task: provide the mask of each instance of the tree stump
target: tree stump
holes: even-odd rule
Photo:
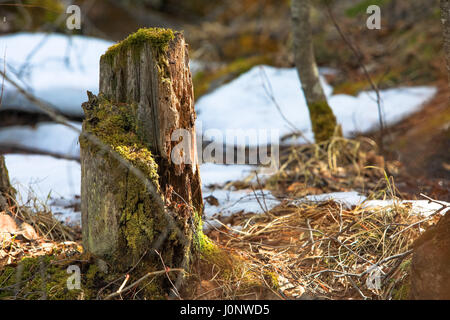
[[[86,250],[107,263],[111,269],[121,271],[139,265],[159,270],[163,268],[161,261],[167,266],[173,268],[182,267],[187,269],[196,241],[201,241],[201,216],[203,208],[201,185],[196,153],[194,97],[187,46],[181,33],[174,33],[170,29],[141,29],[120,43],[113,46],[100,59],[100,92],[98,97],[88,93],[89,101],[83,104],[86,117],[83,123],[83,132],[80,138],[82,177],[82,221],[83,243]],[[179,149],[180,136],[188,148]],[[162,257],[154,254],[156,248]]]

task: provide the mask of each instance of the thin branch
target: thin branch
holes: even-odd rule
[[[174,268],[176,269],[162,270],[148,273],[139,279],[123,289],[121,292],[115,292],[109,295],[105,298],[105,300],[109,300],[120,295],[120,294],[125,292],[133,288],[139,284],[143,281],[152,276],[158,276],[156,275],[166,274],[169,272],[186,272],[184,271],[186,270],[178,268]]]
[[[380,130],[381,137],[380,138],[380,148],[382,153],[384,153],[384,145],[383,140],[385,128],[383,116],[382,105],[382,101],[380,91],[378,85],[374,83],[366,67],[363,62],[363,56],[360,49],[355,45],[354,46],[344,33],[337,20],[333,13],[329,3],[326,3],[327,12],[336,29],[343,40],[347,45],[353,53],[357,61],[372,89],[376,94],[377,105],[378,107],[378,111]]]

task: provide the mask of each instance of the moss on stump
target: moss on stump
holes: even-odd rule
[[[174,131],[180,129],[190,131],[194,140],[190,144],[195,147],[195,116],[192,81],[189,66],[188,50],[182,34],[166,29],[149,28],[139,30],[121,42],[113,46],[100,58],[100,92],[98,97],[88,93],[89,99],[83,106],[86,116],[83,126],[84,135],[80,138],[82,175],[82,218],[83,242],[86,250],[107,264],[110,272],[123,272],[132,268],[135,276],[163,269],[162,260],[167,267],[189,269],[194,240],[201,231],[197,230],[202,211],[201,186],[196,153],[192,153],[191,162],[178,164],[171,159],[172,151],[179,141],[172,141],[171,136]],[[160,298],[170,287],[167,277],[158,277],[146,298]],[[173,273],[173,282],[179,279],[178,274]],[[161,254],[161,258],[156,254],[155,249]]]

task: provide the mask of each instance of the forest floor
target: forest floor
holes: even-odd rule
[[[437,83],[438,93],[435,98],[424,106],[422,110],[393,126],[389,130],[392,139],[388,146],[389,150],[395,150],[397,158],[402,162],[411,178],[408,183],[409,193],[416,194],[426,191],[430,196],[439,198],[446,201],[450,201],[450,153],[447,151],[450,150],[450,113],[449,102],[450,90],[446,78]]]
[[[380,132],[369,133],[350,141],[341,141],[340,149],[317,155],[315,146],[298,146],[282,150],[282,169],[273,176],[255,184],[244,181],[234,181],[230,184],[236,188],[269,189],[282,203],[271,210],[265,210],[264,197],[259,199],[264,214],[238,214],[223,221],[207,233],[211,240],[224,251],[235,255],[241,263],[239,269],[229,273],[223,271],[224,266],[199,260],[194,264],[189,279],[192,290],[183,290],[181,298],[210,299],[254,298],[259,299],[405,299],[408,295],[408,276],[412,244],[426,228],[435,224],[446,205],[430,202],[438,206],[427,216],[415,214],[413,205],[402,203],[401,199],[423,199],[421,193],[440,201],[450,201],[450,109],[448,105],[449,89],[446,77],[439,71],[440,59],[428,54],[426,39],[433,39],[433,45],[439,44],[435,35],[440,33],[439,26],[418,20],[417,25],[391,35],[382,35],[383,43],[394,43],[399,32],[406,37],[412,33],[411,47],[406,46],[390,57],[390,53],[378,54],[376,46],[369,46],[379,39],[369,37],[362,44],[367,53],[367,62],[375,55],[374,76],[389,70],[394,70],[386,86],[424,84],[438,87],[438,94],[418,112],[388,128],[384,141],[386,156],[365,138],[377,141]],[[234,13],[225,11],[223,25],[207,24],[187,27],[187,35],[192,37],[192,57],[221,59],[219,66],[206,75],[194,79],[202,94],[246,71],[254,65],[264,63],[284,67],[293,64],[284,44],[288,42],[286,25],[269,19],[263,27],[275,29],[255,37],[251,26],[258,25],[259,17],[252,16],[252,9],[244,12],[250,16],[235,25],[227,22]],[[91,259],[82,252],[80,228],[68,228],[53,218],[51,213],[21,207],[11,201],[11,209],[38,231],[40,238],[30,239],[23,235],[0,239],[0,298],[10,298],[11,280],[14,275],[8,267],[17,267],[22,259],[51,256],[64,274],[68,265],[77,263],[82,265],[83,283],[91,293],[75,293],[71,298],[102,298],[118,290],[125,277],[108,281],[103,279],[96,285],[87,282],[97,278],[91,268]],[[337,83],[344,92],[362,89],[361,78],[345,45],[337,36],[329,42],[323,38],[325,33],[333,35],[329,28],[316,35],[318,61],[345,70],[345,75]],[[90,17],[102,30],[102,36],[106,33],[108,38],[120,40],[140,24],[111,5],[92,12]],[[391,205],[366,206],[360,203],[348,205],[339,201],[299,201],[308,195],[355,191],[372,199],[388,198],[394,200]],[[2,124],[36,124],[36,117],[13,114],[1,118]],[[15,291],[12,298],[42,297],[41,287]],[[67,298],[64,279],[64,284],[58,283],[47,298]],[[38,279],[39,267],[35,266],[30,276],[40,286]],[[287,20],[285,10],[281,14],[269,8],[275,18]],[[408,74],[397,70],[398,65],[412,66]],[[249,275],[257,280],[258,285],[246,286]],[[411,74],[425,75],[413,81]],[[123,298],[133,298],[129,291]],[[203,51],[202,45],[209,42],[209,46]],[[356,154],[354,147],[361,144]],[[117,23],[111,24],[112,16]],[[271,34],[269,41],[264,35]],[[418,29],[427,30],[417,34]],[[238,42],[239,50],[233,47]],[[364,33],[357,40],[362,41]],[[336,54],[328,55],[327,50]]]

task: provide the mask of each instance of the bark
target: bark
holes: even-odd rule
[[[441,0],[441,18],[443,29],[444,49],[446,57],[447,63],[447,68],[449,79],[449,86],[450,84],[450,0]]]
[[[411,283],[410,298],[417,300],[450,300],[450,212],[448,212],[440,220],[436,226],[431,227],[415,241],[412,261],[411,266]]]
[[[310,20],[310,12],[311,8],[309,0],[292,0],[291,9],[292,13],[293,41],[296,67],[302,84],[302,88],[307,102],[314,134],[316,142],[322,142],[330,139],[336,131],[336,119],[332,111],[327,102],[326,96],[320,83],[318,69],[315,61]]]
[[[125,270],[140,261],[146,265],[161,269],[161,262],[158,256],[152,255],[154,248],[160,252],[165,264],[171,268],[188,267],[196,235],[200,232],[199,228],[202,209],[202,193],[195,144],[195,117],[192,83],[187,46],[182,35],[178,33],[166,42],[157,38],[159,33],[167,35],[163,29],[142,29],[102,56],[100,64],[100,93],[98,97],[89,94],[89,101],[83,105],[86,115],[83,125],[84,136],[81,140],[82,192],[82,218],[83,240],[85,249],[119,270]],[[190,150],[184,150],[191,160],[177,165],[174,158],[177,143],[171,140],[172,133],[179,128],[190,133]],[[105,152],[89,139],[87,134],[92,134],[119,154]]]
[[[5,211],[7,211],[8,205],[7,198],[10,197],[14,197],[15,193],[15,191],[10,184],[8,173],[6,166],[5,160],[3,156],[0,156],[0,212]]]

